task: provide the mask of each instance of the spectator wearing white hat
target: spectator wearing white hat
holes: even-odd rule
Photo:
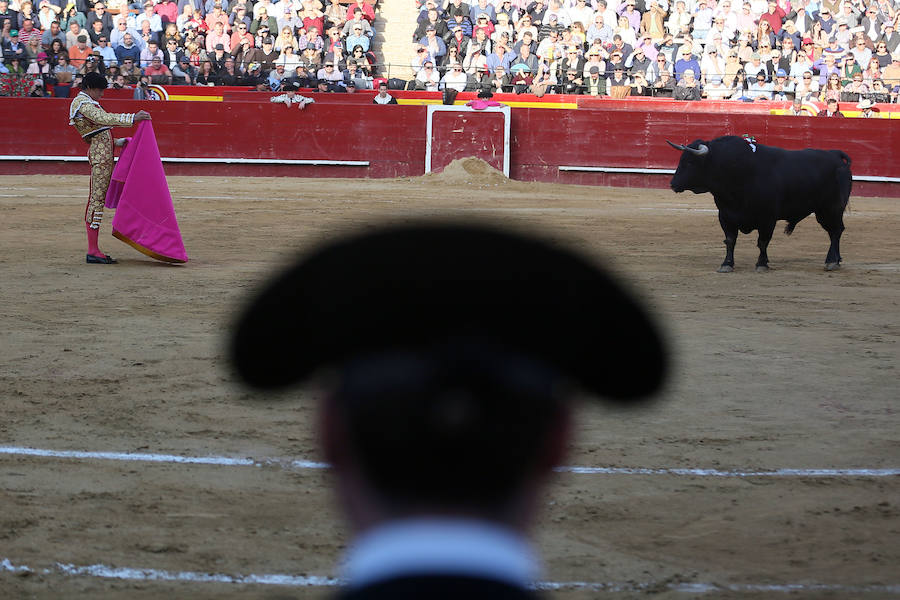
[[[467,75],[478,78],[482,75],[487,73],[487,61],[480,45],[476,43],[469,44],[468,52],[463,62],[464,71]]]
[[[679,48],[679,56],[674,65],[674,74],[676,80],[681,80],[685,71],[689,69],[692,70],[692,74],[695,75],[701,72],[700,65],[696,58],[693,55],[691,47],[685,44]]]
[[[724,0],[717,5],[714,15],[713,22],[713,30],[717,31],[722,34],[724,39],[729,40],[734,38],[737,28],[737,14],[733,11],[731,0]]]
[[[865,118],[881,118],[881,114],[877,110],[873,101],[868,98],[863,98],[858,102],[857,107],[860,111],[859,116]]]
[[[362,24],[354,24],[350,34],[345,37],[345,47],[348,49],[352,49],[359,45],[362,49],[364,53],[370,50],[370,38],[364,33]]]

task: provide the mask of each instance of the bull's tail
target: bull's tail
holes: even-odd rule
[[[836,170],[835,174],[836,178],[836,182],[838,189],[842,212],[848,209],[852,187],[851,158],[845,152],[838,150],[833,151],[838,154],[841,161],[841,165]]]

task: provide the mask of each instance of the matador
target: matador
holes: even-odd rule
[[[88,252],[85,259],[88,264],[115,264],[116,260],[100,251],[99,246],[99,231],[102,220],[106,194],[109,187],[114,166],[114,155],[113,144],[123,146],[128,138],[121,138],[114,141],[110,130],[114,127],[131,127],[137,122],[150,119],[150,114],[142,110],[137,113],[107,113],[98,102],[107,86],[106,78],[96,72],[87,74],[83,80],[81,90],[70,105],[70,125],[74,126],[83,139],[89,144],[88,157],[91,168],[90,190],[85,212],[85,224],[88,241]]]

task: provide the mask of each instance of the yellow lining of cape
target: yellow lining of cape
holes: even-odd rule
[[[137,243],[125,236],[125,235],[114,229],[112,233],[113,236],[131,246],[140,252],[150,257],[160,261],[171,263],[184,263],[188,261],[164,256],[146,248]]]

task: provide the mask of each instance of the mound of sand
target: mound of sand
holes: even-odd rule
[[[424,180],[431,182],[452,185],[458,184],[480,186],[493,186],[510,183],[510,179],[482,159],[473,156],[454,160],[441,171],[429,173],[422,176]]]

